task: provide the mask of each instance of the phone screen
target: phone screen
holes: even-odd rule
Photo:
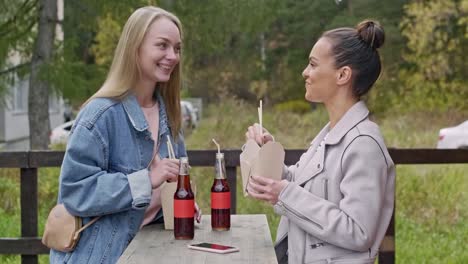
[[[188,248],[192,249],[197,250],[215,253],[223,254],[235,252],[239,251],[239,248],[233,246],[229,246],[218,244],[208,243],[205,242],[201,243],[189,245],[188,244]]]
[[[233,249],[234,247],[217,244],[207,243],[200,243],[198,244],[194,244],[191,246],[206,248],[221,250]]]

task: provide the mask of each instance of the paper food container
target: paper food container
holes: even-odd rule
[[[261,147],[252,139],[249,139],[244,146],[244,148],[240,156],[240,163],[243,187],[244,196],[248,196],[247,190],[247,186],[251,175],[257,175],[277,180],[281,180],[282,172],[284,164],[285,152],[283,146],[278,142],[268,142]]]
[[[161,188],[161,200],[164,219],[164,223],[165,229],[173,230],[174,226],[174,210],[173,205],[174,199],[174,195],[177,188],[177,182],[165,182]]]

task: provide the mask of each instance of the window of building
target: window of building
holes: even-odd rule
[[[13,111],[18,112],[27,112],[28,98],[29,79],[28,78],[24,78],[20,80],[18,78],[13,88]]]

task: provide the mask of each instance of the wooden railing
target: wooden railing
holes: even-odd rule
[[[38,169],[44,167],[60,167],[63,159],[64,152],[56,151],[28,151],[26,152],[0,152],[0,168],[19,168],[21,181],[20,185],[21,223],[21,237],[11,238],[0,238],[0,254],[16,254],[21,255],[23,264],[38,263],[37,254],[48,254],[50,250],[41,244],[38,232]],[[410,149],[388,149],[395,164],[435,164],[468,163],[468,150]],[[231,212],[236,214],[236,174],[239,163],[240,150],[224,150],[226,170],[228,181],[231,188]],[[389,226],[379,254],[379,264],[395,263],[394,217]],[[191,166],[203,167],[214,166],[215,156],[215,150],[194,150],[188,152]],[[305,150],[286,150],[285,164],[294,164]]]

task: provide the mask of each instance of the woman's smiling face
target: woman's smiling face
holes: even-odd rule
[[[171,73],[180,61],[181,41],[180,31],[174,22],[165,17],[162,17],[157,19],[150,25],[141,45],[138,52],[139,64],[141,72],[141,78],[155,83],[160,82],[165,82],[169,81]]]
[[[310,102],[317,102],[321,103],[327,101],[334,96],[337,89],[337,83],[336,85],[338,69],[335,66],[335,60],[331,53],[332,43],[326,38],[322,37],[316,42],[311,51],[309,57],[309,63],[302,73],[302,75],[305,81],[305,89],[306,87],[305,99]]]

